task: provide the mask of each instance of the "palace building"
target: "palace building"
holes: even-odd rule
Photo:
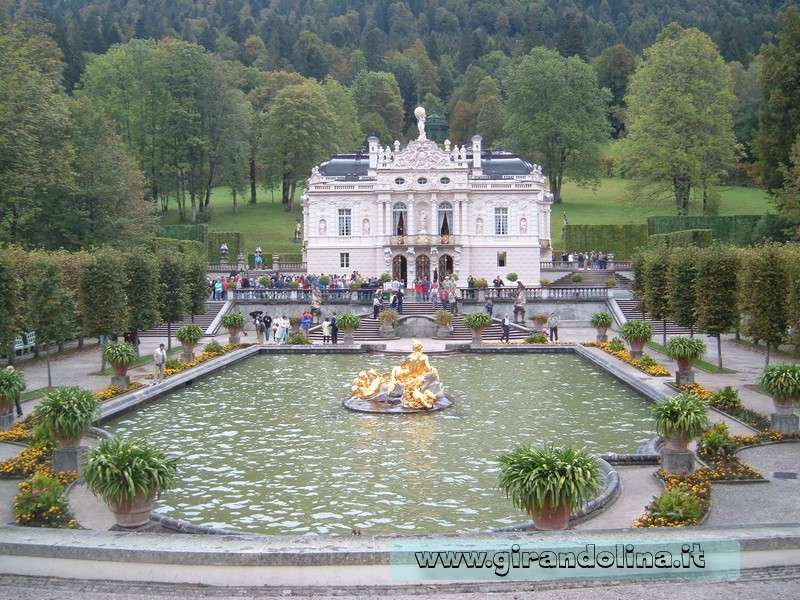
[[[403,149],[397,141],[393,147],[381,147],[377,137],[368,138],[368,152],[342,153],[314,168],[302,199],[304,228],[304,259],[309,273],[348,273],[356,270],[368,277],[386,272],[409,284],[417,278],[440,278],[457,272],[462,285],[469,275],[491,281],[514,271],[526,286],[539,285],[541,253],[550,256],[551,199],[540,167],[511,152],[482,150],[480,135],[472,137],[472,148],[453,146],[446,140],[442,149],[425,135],[425,109],[415,109],[420,135]]]

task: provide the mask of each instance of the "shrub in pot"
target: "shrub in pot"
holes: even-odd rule
[[[607,287],[616,287],[618,283],[616,279],[612,277],[613,278],[608,278],[604,280],[604,285]]]
[[[104,439],[87,453],[83,462],[83,475],[86,486],[94,494],[109,505],[117,520],[118,525],[125,527],[136,527],[147,524],[156,496],[171,487],[176,477],[177,469],[176,461],[168,458],[165,452],[152,446],[144,440],[125,440],[119,436],[110,440]]]
[[[102,347],[101,354],[102,358],[114,368],[117,375],[123,376],[126,375],[128,367],[138,358],[136,348],[132,343],[126,342],[115,342],[111,341],[105,343]]]
[[[603,342],[607,341],[607,337],[606,333],[608,328],[612,326],[613,319],[610,313],[604,311],[602,312],[594,313],[591,318],[590,322],[591,326],[595,327],[597,331],[597,342]]]
[[[240,340],[239,341],[238,333],[244,329],[245,321],[243,314],[232,312],[230,312],[223,315],[220,322],[223,327],[227,328],[230,336],[229,342],[232,344],[238,344]]]
[[[800,364],[790,363],[778,363],[765,367],[756,379],[757,384],[773,397],[775,412],[771,414],[771,428],[783,434],[793,434],[798,432],[799,421],[798,416],[793,414],[793,408],[797,403],[800,396]]]
[[[518,279],[518,274],[514,272],[510,272],[506,277],[507,280],[512,283],[517,281]]]
[[[442,337],[448,337],[452,332],[452,320],[453,316],[450,311],[440,309],[436,311],[434,319],[437,327],[437,331],[436,335]]]
[[[534,344],[544,344],[548,343],[548,337],[543,333],[533,333],[525,338],[524,341],[525,343]]]
[[[576,283],[579,283],[583,281],[583,275],[579,273],[575,273],[571,276],[571,280]]]
[[[311,340],[301,333],[297,332],[289,336],[286,343],[289,345],[310,345],[312,344]]]
[[[487,312],[475,312],[467,314],[464,318],[464,325],[473,331],[473,344],[477,345],[482,343],[482,330],[491,326],[493,321],[492,317]]]
[[[354,342],[353,332],[359,328],[361,324],[360,318],[351,313],[344,313],[337,319],[338,328],[344,332],[344,345],[352,346]]]
[[[386,272],[385,272],[380,275],[379,280],[382,283],[386,283],[390,282],[392,278],[391,277],[390,273]]]
[[[698,338],[680,336],[676,336],[669,339],[665,348],[667,355],[678,363],[679,370],[683,371],[687,371],[691,369],[692,363],[702,357],[705,353],[707,349],[704,341]]]
[[[203,338],[204,334],[201,328],[195,324],[186,324],[177,329],[175,336],[181,343],[183,347],[183,357],[184,362],[190,362],[194,359],[194,355],[193,351],[198,342]]]
[[[665,399],[654,404],[651,409],[651,414],[656,423],[656,431],[664,441],[664,445],[662,449],[662,467],[666,473],[692,472],[694,465],[694,456],[687,448],[689,442],[703,433],[708,425],[708,404],[697,396],[689,393],[682,393],[676,396]]]
[[[601,470],[596,460],[583,450],[570,445],[564,446],[547,445],[539,448],[532,448],[526,445],[521,445],[499,458],[498,486],[512,502],[515,507],[530,512],[537,529],[564,529],[567,525],[571,511],[585,503],[597,494],[601,481]]]
[[[631,357],[635,359],[639,357],[643,351],[644,343],[651,340],[653,335],[653,328],[651,324],[642,320],[628,320],[619,328],[619,336],[630,344],[631,350]]]
[[[545,278],[541,278],[540,281],[540,285],[544,287],[550,286],[552,282],[550,279]]]
[[[84,433],[92,424],[97,417],[100,403],[93,392],[79,387],[72,386],[51,389],[46,393],[44,398],[35,409],[35,413],[38,424],[38,430],[51,440],[58,441],[62,447],[75,447]]]
[[[549,319],[549,315],[546,313],[531,313],[530,318],[534,324],[537,329],[542,329],[545,325]]]

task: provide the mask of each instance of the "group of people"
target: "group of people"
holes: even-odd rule
[[[253,318],[253,322],[256,332],[258,344],[270,343],[271,344],[283,344],[287,343],[292,325],[292,320],[286,314],[279,316],[273,317],[268,314],[256,314]],[[297,323],[299,333],[308,338],[310,328],[313,323],[313,315],[310,308],[304,310],[298,318]]]
[[[608,267],[608,262],[614,260],[614,255],[592,250],[591,252],[569,253],[562,253],[560,257],[561,262],[577,263],[579,270],[606,270]],[[554,254],[553,261],[557,262]]]

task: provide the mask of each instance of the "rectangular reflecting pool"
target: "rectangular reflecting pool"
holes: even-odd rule
[[[496,488],[497,457],[519,443],[572,443],[598,453],[630,453],[655,435],[647,401],[623,384],[574,354],[487,354],[429,357],[455,406],[442,412],[411,415],[370,415],[348,411],[341,405],[357,372],[371,367],[382,373],[401,363],[404,357],[376,355],[261,355],[235,365],[104,426],[115,435],[146,438],[180,456],[178,483],[155,506],[160,513],[196,524],[267,534],[349,534],[355,528],[366,534],[483,531],[528,521]]]

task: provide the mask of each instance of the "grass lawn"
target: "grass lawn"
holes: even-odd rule
[[[267,256],[277,252],[286,260],[300,260],[301,245],[294,243],[295,220],[303,217],[300,201],[301,190],[298,190],[293,212],[287,212],[280,200],[279,190],[272,192],[259,189],[258,204],[247,204],[248,195],[239,198],[239,214],[234,214],[231,194],[227,188],[216,188],[212,193],[210,231],[242,232],[245,237],[245,247],[250,252],[260,245]],[[627,224],[646,223],[648,216],[675,215],[675,204],[668,199],[657,205],[645,205],[627,199],[627,182],[618,178],[603,179],[596,190],[580,188],[570,182],[565,182],[562,191],[562,202],[554,206],[551,222],[551,238],[557,250],[562,249],[563,243],[561,239],[562,213],[567,212],[570,224]],[[767,194],[759,188],[723,188],[719,215],[747,214],[765,214],[771,207]],[[178,224],[178,210],[172,208],[162,215],[162,224]]]

